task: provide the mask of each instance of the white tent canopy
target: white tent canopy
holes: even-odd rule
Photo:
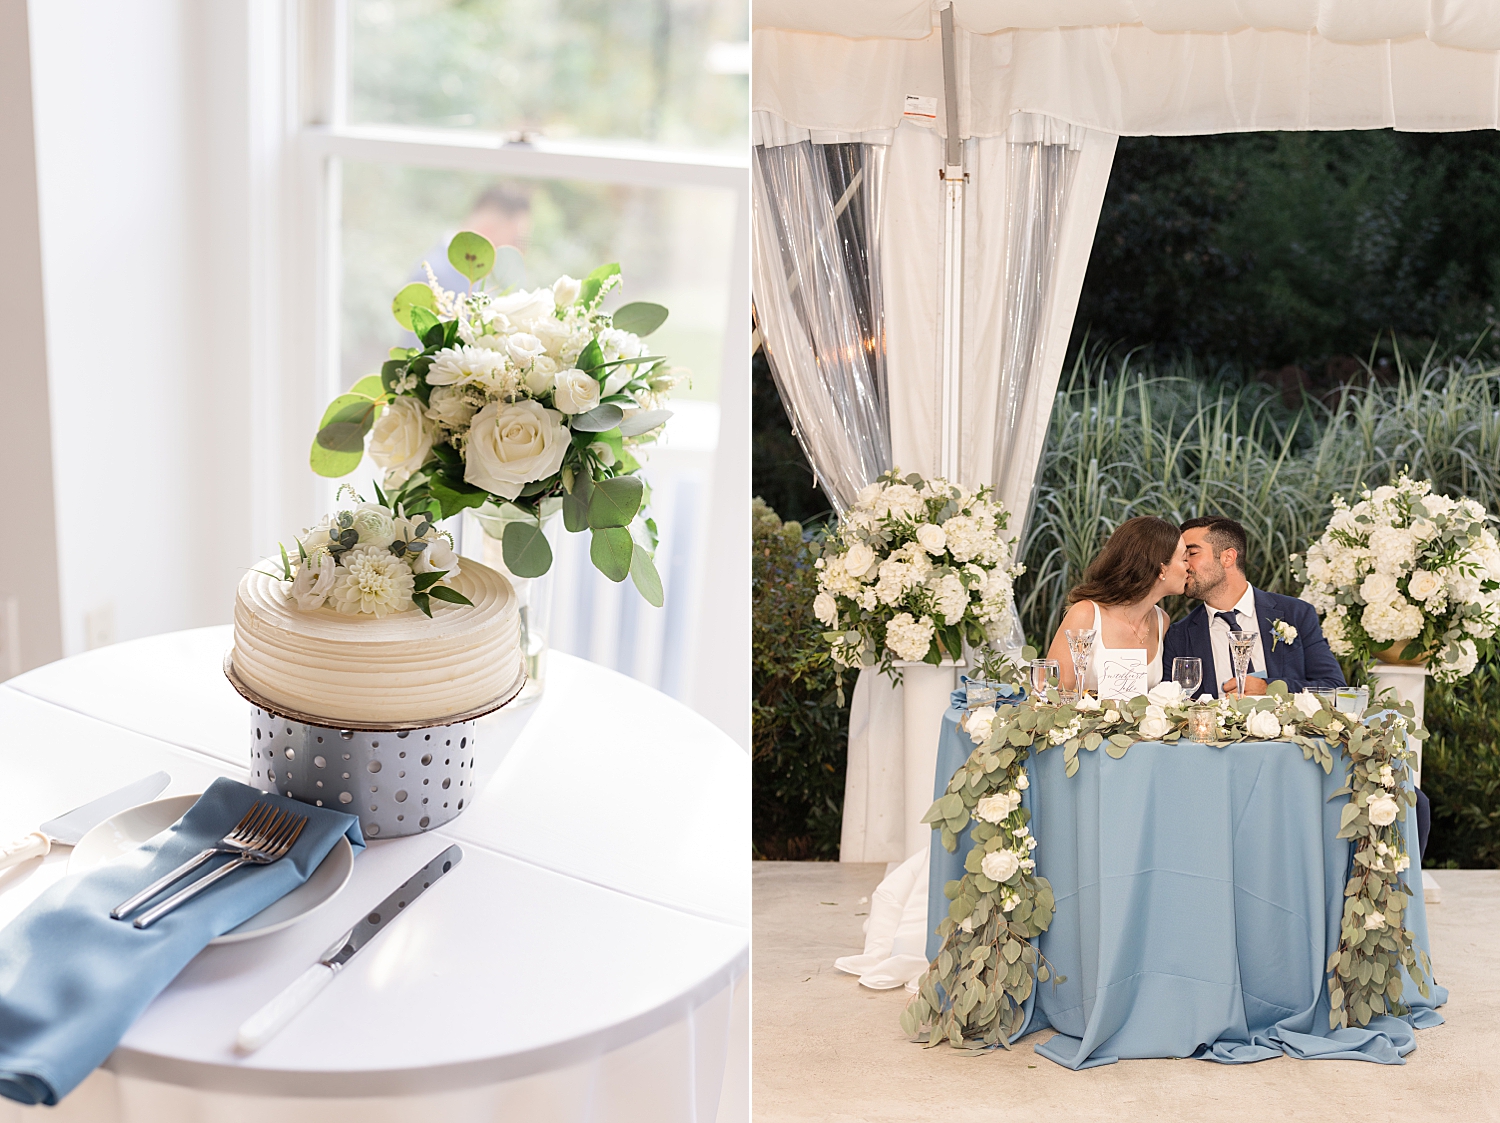
[[[973,137],[1002,136],[1013,112],[1030,111],[1117,135],[1179,135],[1266,130],[1330,130],[1384,128],[1432,132],[1500,128],[1500,4],[1486,0],[955,0],[960,134]],[[758,0],[754,8],[752,105],[803,128],[849,133],[892,128],[908,116],[908,97],[942,100],[941,56],[931,4],[909,0]]]

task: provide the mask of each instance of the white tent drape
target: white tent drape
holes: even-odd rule
[[[967,195],[961,396],[960,476],[965,485],[999,483],[1017,533],[1024,518],[1115,148],[1116,137],[1031,116],[1019,116],[1010,135],[966,141],[965,162],[970,178]],[[896,129],[888,158],[882,250],[891,435],[894,461],[901,469],[935,476],[940,466],[939,431],[943,199],[935,173],[944,160],[937,131],[907,122]],[[902,692],[882,676],[864,672],[852,697],[841,860],[894,862],[905,860]]]
[[[890,467],[890,435],[886,404],[886,377],[880,261],[880,220],[886,145],[847,137],[817,138],[773,120],[760,120],[753,152],[752,287],[755,309],[767,358],[796,434],[826,494],[840,513],[851,504],[857,492]]]

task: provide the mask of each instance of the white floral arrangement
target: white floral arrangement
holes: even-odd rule
[[[431,600],[470,606],[472,602],[448,583],[460,573],[460,563],[449,534],[439,531],[428,513],[406,514],[401,507],[390,505],[381,493],[379,503],[366,502],[347,487],[340,488],[340,499],[347,489],[356,504],[324,518],[318,525],[303,530],[294,540],[297,557],[292,559],[284,545],[280,548],[281,573],[268,574],[290,584],[288,594],[302,611],[314,612],[328,607],[346,615],[372,615],[376,617],[417,609],[432,617]]]
[[[600,302],[621,283],[619,265],[603,265],[581,281],[565,276],[537,290],[496,291],[483,285],[496,260],[492,244],[477,234],[461,231],[449,245],[449,262],[472,282],[468,292],[447,292],[428,268],[428,282],[409,284],[396,295],[391,309],[398,322],[417,336],[418,347],[394,347],[379,374],[366,376],[328,406],[310,451],[311,466],[321,475],[340,478],[356,469],[365,453],[385,471],[383,485],[405,510],[428,509],[436,520],[474,507],[487,531],[500,538],[506,566],[518,577],[538,577],[550,568],[553,554],[541,527],[544,519],[560,511],[569,532],[591,532],[590,557],[596,567],[617,583],[628,576],[654,606],[664,601],[655,563],[656,525],[642,514],[647,496],[637,455],[672,415],[661,405],[680,378],[661,356],[651,355],[642,340],[668,317],[661,305],[638,301],[605,313]]]
[[[1500,623],[1500,546],[1483,508],[1476,501],[1433,494],[1431,481],[1414,481],[1403,474],[1396,484],[1363,491],[1353,507],[1337,496],[1328,526],[1304,556],[1291,556],[1293,573],[1304,585],[1299,595],[1322,615],[1322,630],[1334,654],[1367,664],[1380,650],[1404,660],[1428,660],[1434,679],[1449,683],[1472,672]]]
[[[876,666],[893,675],[893,660],[933,663],[962,657],[964,642],[977,647],[1010,631],[1013,578],[1025,570],[1015,563],[1013,542],[1004,536],[1009,514],[987,486],[973,491],[940,479],[929,480],[894,469],[863,489],[826,540],[817,561],[819,591],[813,605],[834,661],[844,667]]]
[[[937,929],[944,943],[900,1018],[905,1033],[932,1046],[945,1042],[963,1048],[1007,1047],[1025,1020],[1024,1003],[1039,983],[1061,982],[1041,955],[1037,938],[1050,927],[1055,909],[1054,892],[1036,866],[1037,843],[1021,793],[1031,784],[1025,764],[1035,754],[1061,747],[1066,777],[1077,775],[1080,753],[1104,749],[1118,759],[1139,741],[1182,742],[1193,703],[1175,682],[1164,682],[1147,694],[1126,700],[1082,696],[1075,704],[1063,704],[1057,693],[967,715],[966,728],[977,746],[924,817],[949,852],[956,852],[959,832],[968,830],[974,845],[965,858],[965,875],[944,887],[950,910]],[[1424,739],[1409,702],[1360,716],[1343,714],[1311,692],[1292,694],[1277,680],[1263,697],[1219,699],[1214,705],[1220,744],[1281,739],[1299,745],[1305,757],[1331,774],[1336,750],[1348,761],[1347,783],[1334,795],[1347,795],[1337,837],[1352,840],[1353,864],[1346,886],[1338,946],[1326,962],[1331,1028],[1364,1026],[1382,1013],[1402,1014],[1403,971],[1428,996],[1431,963],[1404,922],[1406,906],[1417,890],[1404,880],[1411,865],[1400,820],[1416,799],[1411,783],[1409,738]]]

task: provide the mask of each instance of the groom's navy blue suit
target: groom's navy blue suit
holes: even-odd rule
[[[1308,603],[1298,599],[1255,589],[1254,596],[1257,620],[1267,667],[1263,668],[1267,681],[1283,680],[1293,692],[1307,689],[1335,689],[1346,685],[1344,676],[1322,633],[1317,613]],[[1163,641],[1163,666],[1168,678],[1171,674],[1172,660],[1178,657],[1197,657],[1202,661],[1203,682],[1199,692],[1219,696],[1220,684],[1215,673],[1207,606],[1202,603],[1182,620],[1171,625]],[[1295,640],[1290,643],[1276,639],[1272,624],[1282,619],[1298,631]]]

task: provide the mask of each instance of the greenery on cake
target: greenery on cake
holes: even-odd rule
[[[293,540],[297,555],[294,561],[283,544],[280,548],[281,573],[268,574],[290,584],[289,596],[305,612],[330,607],[345,615],[373,615],[378,618],[418,608],[431,618],[431,600],[471,606],[472,602],[446,582],[457,576],[461,566],[450,535],[438,530],[430,513],[424,509],[409,513],[399,502],[392,504],[376,484],[377,502],[367,502],[346,485],[339,490],[339,499],[347,493],[356,505],[325,517],[317,526],[305,529]]]
[[[643,516],[648,494],[634,450],[656,439],[671,413],[660,406],[679,378],[641,342],[668,318],[664,306],[636,301],[606,313],[600,302],[622,282],[618,264],[603,265],[581,281],[563,275],[548,288],[500,290],[485,287],[496,257],[492,244],[477,234],[462,231],[449,243],[448,260],[471,283],[468,292],[447,292],[428,268],[428,282],[406,285],[391,305],[396,321],[415,334],[418,346],[393,348],[380,373],[362,379],[328,406],[310,451],[311,466],[321,475],[338,478],[355,470],[366,452],[385,472],[384,483],[395,507],[441,520],[473,507],[488,533],[500,538],[506,566],[518,577],[540,577],[553,563],[542,521],[560,511],[569,532],[591,532],[590,558],[598,569],[617,583],[628,576],[653,606],[664,601],[653,558],[657,539],[654,521]]]

